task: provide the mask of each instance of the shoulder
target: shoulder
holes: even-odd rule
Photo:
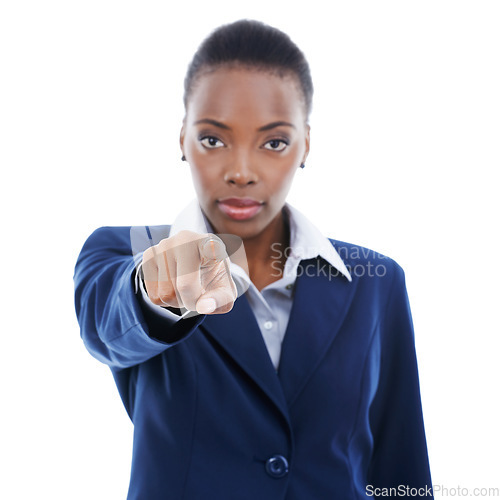
[[[404,271],[397,261],[390,257],[372,249],[351,243],[329,238],[329,240],[343,261],[352,277],[353,281],[358,281],[367,282],[369,280],[372,284],[376,283],[379,285],[390,286],[395,282],[405,283]]]
[[[115,252],[134,253],[132,254],[140,253],[153,244],[154,245],[169,235],[171,225],[156,225],[154,226],[106,226],[100,227],[91,233],[85,242],[83,249],[88,250],[107,250]]]

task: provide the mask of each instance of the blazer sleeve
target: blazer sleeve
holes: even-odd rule
[[[432,498],[432,486],[422,412],[413,326],[403,270],[395,262],[395,272],[385,314],[380,325],[380,364],[378,386],[370,410],[370,424],[373,437],[373,453],[369,471],[368,484],[376,488],[398,488],[400,492],[409,488],[417,488],[420,497]]]
[[[91,354],[100,361],[115,369],[127,368],[141,363],[159,354],[190,336],[205,317],[205,314],[178,320],[156,314],[143,305],[135,285],[136,260],[133,256],[130,241],[130,227],[102,227],[93,232],[84,244],[76,263],[74,276],[75,290],[75,307],[83,342]]]

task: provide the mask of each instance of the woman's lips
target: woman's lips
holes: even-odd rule
[[[223,213],[235,220],[246,220],[251,218],[257,214],[263,207],[263,203],[252,198],[240,198],[232,197],[218,200],[218,206]]]

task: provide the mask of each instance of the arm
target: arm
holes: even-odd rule
[[[153,308],[146,307],[136,293],[135,280],[136,261],[132,254],[130,239],[130,228],[125,227],[117,228],[99,228],[86,241],[77,260],[74,277],[75,287],[75,306],[83,340],[90,353],[95,357],[113,368],[126,368],[146,361],[188,337],[204,319],[204,314],[180,320],[172,313],[165,315],[157,314]]]
[[[370,421],[374,442],[374,449],[367,483],[379,488],[400,488],[404,487],[421,488],[422,494],[427,486],[427,498],[432,498],[429,494],[431,482],[421,404],[413,326],[403,270],[397,264],[385,315],[380,325],[380,347],[381,351],[379,381],[377,391],[370,409]]]

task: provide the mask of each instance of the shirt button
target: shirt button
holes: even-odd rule
[[[291,290],[293,288],[293,284],[288,284],[290,285],[286,285],[286,289],[289,290]]]
[[[271,321],[266,321],[263,326],[267,330],[271,329],[273,326],[273,322]]]
[[[273,478],[280,478],[286,475],[288,472],[289,467],[286,458],[280,455],[274,455],[268,459],[265,465],[266,472]]]

